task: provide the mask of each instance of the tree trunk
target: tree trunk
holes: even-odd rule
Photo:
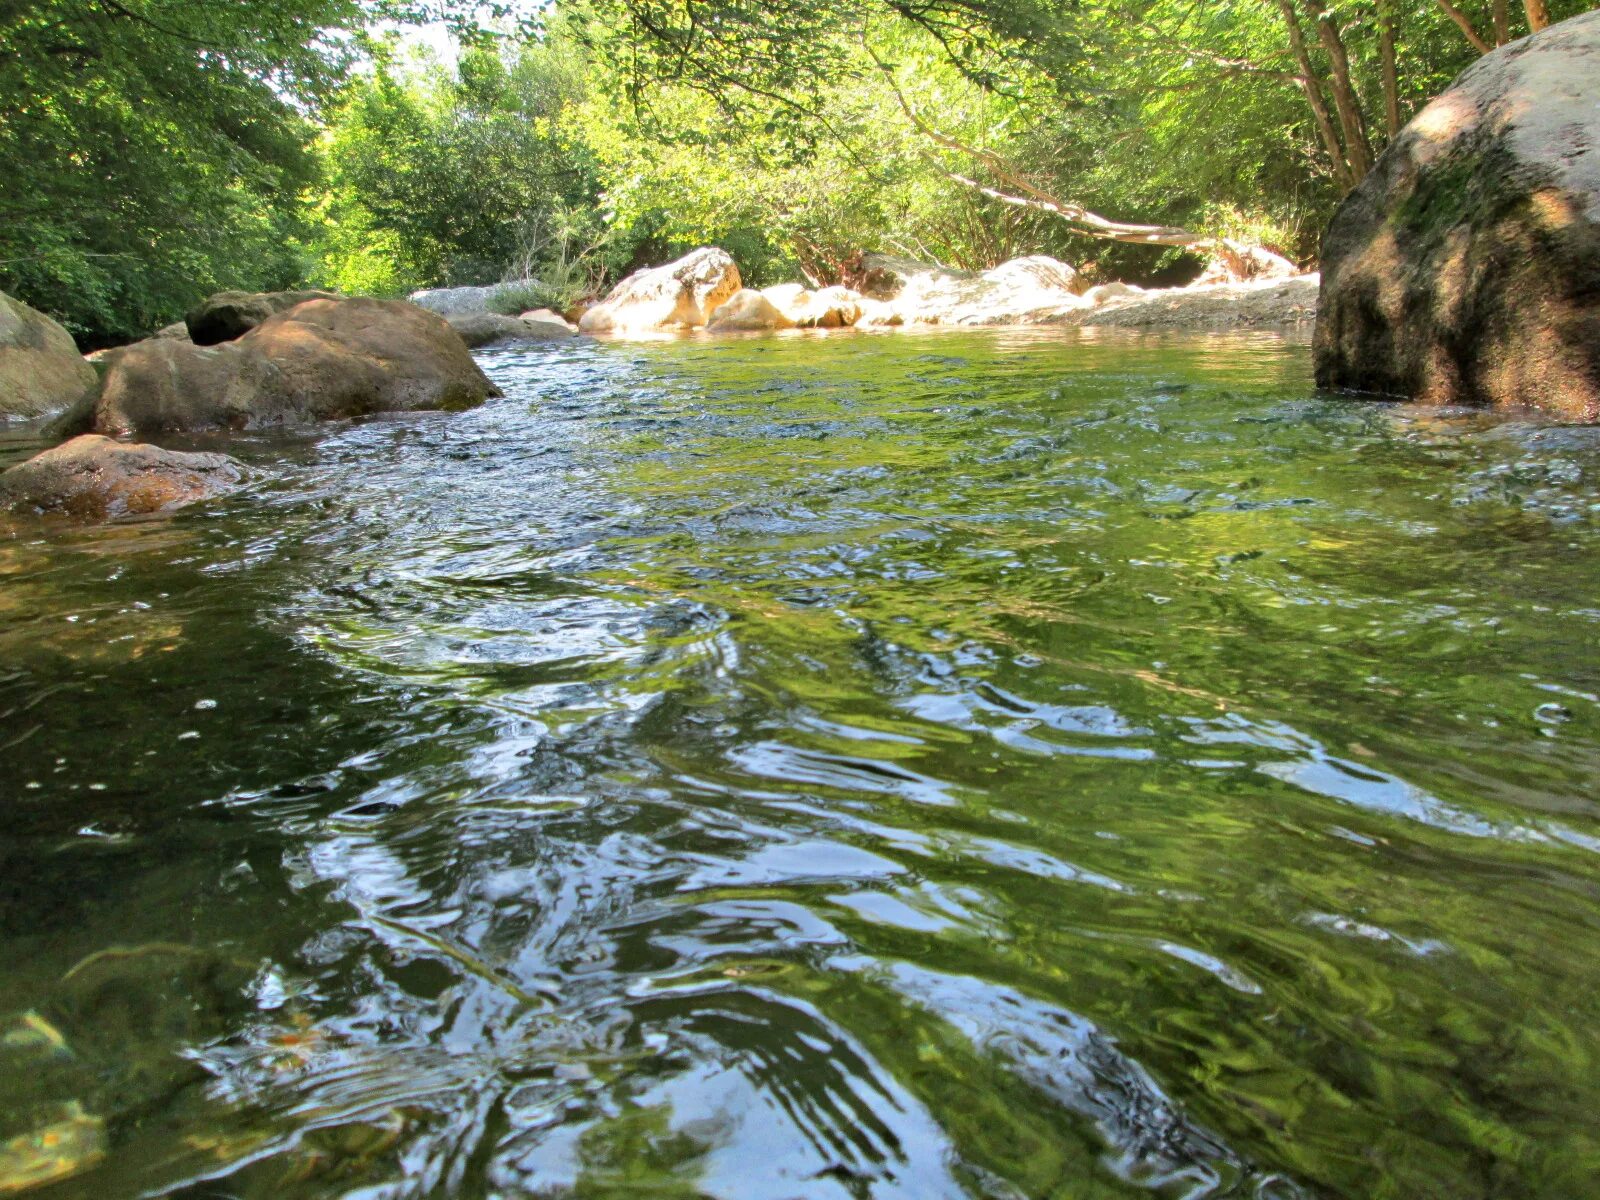
[[[1347,162],[1350,166],[1354,182],[1359,182],[1371,168],[1373,156],[1359,99],[1352,85],[1348,56],[1338,28],[1328,8],[1315,5],[1321,9],[1315,13],[1314,21],[1320,41],[1331,63],[1330,82],[1342,131]]]
[[[1436,0],[1443,10],[1460,29],[1471,45],[1481,54],[1488,54],[1492,48],[1478,33],[1469,18],[1448,0]],[[1530,4],[1542,4],[1543,0],[1526,0]]]
[[[1547,0],[1525,0],[1525,8],[1530,32],[1537,32],[1547,27],[1550,23]]]
[[[1326,104],[1320,81],[1313,68],[1298,17],[1291,0],[1276,0],[1299,71],[1297,79],[1312,111],[1321,141],[1330,159],[1335,179],[1342,192],[1348,192],[1359,181],[1352,172]]]
[[[1507,44],[1511,39],[1510,24],[1508,6],[1510,0],[1493,0],[1492,11],[1492,21],[1495,38],[1495,43],[1497,47]]]
[[[1401,126],[1396,58],[1397,22],[1394,0],[1379,0],[1379,36],[1380,66],[1385,104],[1386,137],[1391,140],[1397,135]]]

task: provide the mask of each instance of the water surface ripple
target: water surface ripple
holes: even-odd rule
[[[1316,396],[1306,347],[1274,337],[955,332],[569,346],[482,356],[506,396],[473,413],[410,415],[233,445],[262,468],[246,494],[166,522],[25,534],[0,546],[0,1193],[20,1142],[55,1122],[103,1122],[104,1157],[41,1196],[988,1198],[1599,1197],[1600,659],[1600,430]]]

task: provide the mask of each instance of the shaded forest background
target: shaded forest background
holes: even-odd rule
[[[268,290],[308,284],[389,296],[428,286],[525,279],[509,305],[567,304],[628,271],[706,243],[726,247],[756,286],[797,278],[833,283],[858,252],[877,250],[978,269],[1024,253],[1052,253],[1103,279],[1180,282],[1197,264],[1184,239],[1233,235],[1311,262],[1323,222],[1403,122],[1482,52],[1593,5],[1582,0],[965,0],[565,0],[538,6],[390,0],[0,0],[0,287],[63,320],[87,348],[142,337],[218,289]],[[441,61],[398,32],[423,23],[450,27],[461,51]]]

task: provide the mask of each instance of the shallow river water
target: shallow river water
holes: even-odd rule
[[[719,1197],[727,1200],[1186,1197],[1512,1198],[1600,1196],[1600,431],[1317,396],[1306,347],[1274,337],[939,333],[574,345],[482,357],[507,395],[470,414],[419,414],[232,443],[259,470],[245,494],[171,519],[0,540],[0,1190],[60,1174],[39,1197]]]

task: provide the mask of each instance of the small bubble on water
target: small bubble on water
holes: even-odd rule
[[[179,734],[177,740],[183,741],[188,740],[196,740],[200,738],[200,732],[193,730],[189,730]]]
[[[215,710],[218,706],[218,702],[213,699],[203,699],[196,701],[194,707],[197,710],[204,711]]]

